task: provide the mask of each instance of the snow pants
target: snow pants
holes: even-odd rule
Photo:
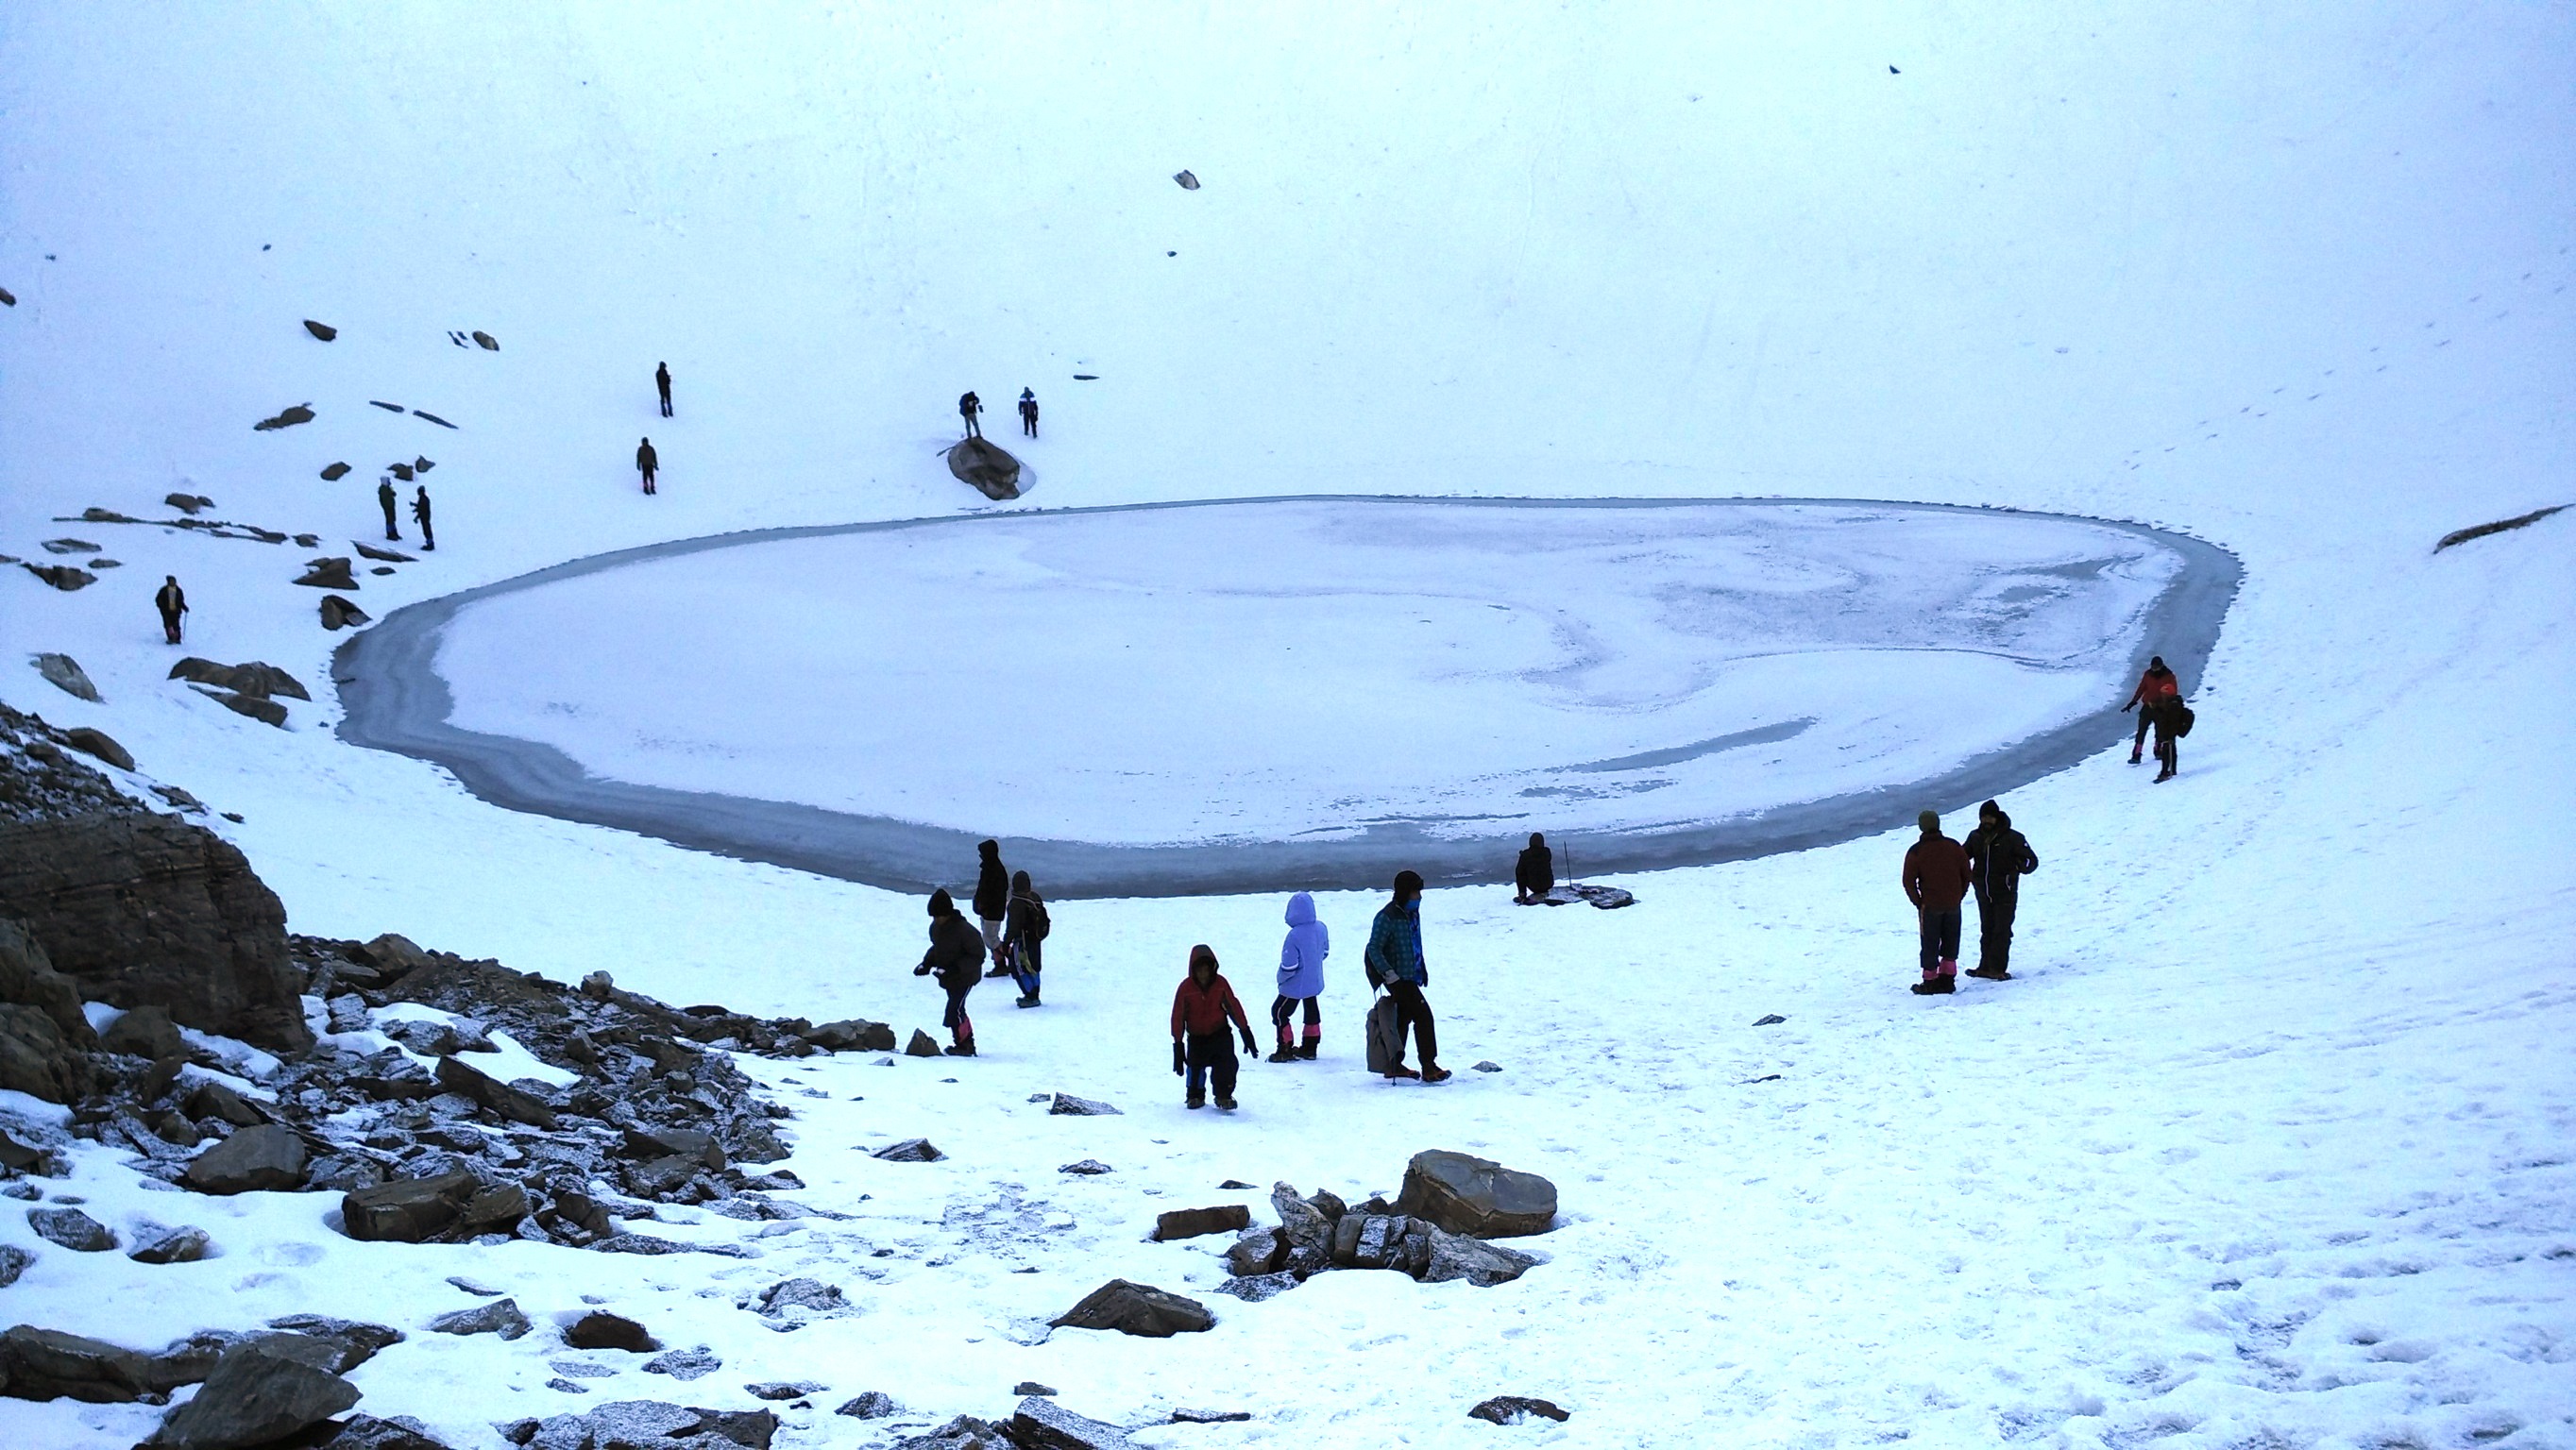
[[[1940,974],[1943,963],[1955,963],[1960,947],[1964,914],[1956,905],[1945,910],[1920,908],[1921,970],[1926,980]]]
[[[1319,997],[1294,998],[1282,995],[1275,998],[1270,1014],[1275,1030],[1279,1049],[1284,1052],[1292,1049],[1295,1044],[1291,1030],[1291,1021],[1302,1002],[1304,1019],[1304,1040],[1310,1043],[1318,1042],[1321,1035]]]
[[[1409,1023],[1414,1036],[1419,1060],[1425,1068],[1436,1065],[1437,1050],[1434,1017],[1420,986],[1411,982],[1397,981],[1388,984],[1388,990],[1397,1006],[1397,1041],[1400,1049],[1403,1036]]]
[[[1978,969],[1982,971],[2007,971],[2015,913],[2017,908],[2017,896],[1980,897],[1980,947]]]
[[[1187,1040],[1187,1093],[1191,1100],[1201,1100],[1205,1082],[1212,1076],[1214,1097],[1220,1100],[1232,1101],[1240,1069],[1232,1034],[1221,1026],[1215,1033],[1189,1033]]]

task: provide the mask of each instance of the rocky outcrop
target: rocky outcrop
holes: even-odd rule
[[[134,812],[0,826],[0,915],[19,918],[58,971],[73,979],[83,996],[130,1009],[158,1005],[179,1023],[280,1051],[299,1052],[312,1044],[298,997],[302,984],[288,956],[282,903],[258,879],[238,849],[207,830],[173,819]]]
[[[1202,1332],[1213,1327],[1215,1319],[1202,1303],[1158,1288],[1116,1278],[1090,1294],[1050,1324],[1055,1327],[1118,1331],[1132,1336],[1163,1338],[1185,1332]]]
[[[1417,1154],[1408,1165],[1396,1211],[1425,1220],[1450,1232],[1481,1238],[1513,1237],[1545,1232],[1551,1226],[1558,1205],[1554,1185],[1539,1175],[1508,1169],[1491,1160],[1447,1150],[1432,1150]]]
[[[969,437],[948,450],[945,459],[953,476],[975,488],[990,499],[1002,502],[1020,497],[1021,463],[1008,452],[980,437]]]
[[[174,664],[167,677],[210,686],[257,698],[280,696],[307,701],[311,699],[308,689],[287,670],[259,661],[252,661],[237,665],[226,665],[199,657],[187,657]]]

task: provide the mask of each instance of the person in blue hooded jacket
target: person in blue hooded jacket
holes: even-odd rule
[[[1315,1060],[1321,1038],[1319,998],[1324,986],[1323,964],[1330,951],[1327,927],[1318,920],[1310,893],[1299,891],[1290,898],[1284,915],[1288,930],[1281,949],[1276,996],[1270,1012],[1278,1044],[1268,1061]],[[1291,1022],[1302,1002],[1304,1021],[1302,1047],[1292,1036]]]

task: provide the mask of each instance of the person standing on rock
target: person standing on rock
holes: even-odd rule
[[[658,468],[658,456],[648,437],[644,437],[640,441],[635,457],[635,462],[641,476],[642,492],[648,496],[656,493],[656,479]]]
[[[423,536],[423,551],[434,551],[435,547],[431,500],[424,485],[419,485],[411,505],[411,512]]]
[[[391,541],[400,541],[397,523],[399,497],[390,475],[382,475],[380,481],[377,496],[384,519],[385,539]]]
[[[657,366],[655,378],[659,399],[660,416],[667,418],[674,417],[671,392],[672,382],[671,375],[666,362],[659,362]]]
[[[1008,938],[1006,928],[1011,887],[1010,874],[1000,859],[998,841],[988,839],[979,844],[980,871],[971,902],[980,922],[984,943],[997,962],[990,975],[1002,976],[1011,974],[1008,965],[1002,962]]]
[[[1195,1109],[1205,1106],[1204,1081],[1212,1075],[1215,1104],[1222,1111],[1233,1111],[1237,1105],[1234,1096],[1239,1067],[1227,1021],[1240,1031],[1245,1055],[1258,1056],[1257,1041],[1238,998],[1220,971],[1217,957],[1211,948],[1202,943],[1191,948],[1187,976],[1176,992],[1171,1018],[1175,1074],[1186,1074],[1186,1108]]]
[[[2140,764],[2145,740],[2161,701],[2180,698],[2179,680],[2159,656],[2152,657],[2129,702],[2122,707],[2123,714],[2135,708],[2140,711],[2133,740],[2133,749],[2128,764]]]
[[[981,438],[979,416],[982,410],[979,397],[974,392],[969,391],[961,395],[958,405],[958,410],[963,420],[966,438]]]
[[[1533,832],[1528,839],[1528,846],[1518,855],[1515,868],[1516,904],[1542,904],[1555,887],[1555,880],[1552,850],[1546,845],[1543,833]]]
[[[969,1057],[976,1055],[973,1025],[966,1011],[967,996],[981,979],[985,950],[984,941],[956,910],[951,895],[943,888],[934,891],[928,902],[930,948],[912,974],[920,976],[935,974],[948,1000],[941,1024],[953,1037],[946,1055]]]
[[[1921,835],[1905,855],[1901,876],[1902,887],[1918,914],[1921,980],[1910,989],[1917,995],[1954,994],[1962,921],[1961,907],[1970,882],[1969,860],[1961,845],[1941,835],[1938,814],[1926,809],[1917,817]]]
[[[1403,870],[1393,879],[1393,899],[1376,914],[1363,962],[1372,984],[1388,991],[1397,1003],[1396,1052],[1398,1057],[1387,1077],[1437,1083],[1452,1076],[1436,1064],[1437,1045],[1434,1019],[1424,993],[1428,978],[1420,931],[1419,904],[1425,882],[1415,871]],[[1400,1059],[1407,1023],[1411,1026],[1422,1067],[1419,1073],[1404,1066]]]
[[[1023,870],[1012,874],[1005,935],[1011,973],[1021,993],[1015,1004],[1020,1009],[1041,1006],[1042,943],[1052,926],[1044,902],[1033,887],[1029,873]]]
[[[1018,401],[1018,412],[1023,424],[1024,436],[1033,439],[1038,437],[1039,406],[1031,389],[1025,387]]]
[[[1962,842],[1980,914],[1980,962],[1967,974],[1987,980],[2010,980],[2009,957],[2020,878],[2039,869],[2035,853],[1995,800],[1988,800],[1979,807],[1979,825]]]
[[[155,601],[165,632],[165,642],[176,645],[183,643],[183,616],[188,610],[184,592],[174,575],[165,575],[165,584],[156,592]]]
[[[1327,927],[1318,919],[1311,894],[1300,890],[1289,899],[1284,916],[1288,930],[1282,944],[1277,977],[1277,994],[1270,1012],[1278,1045],[1268,1060],[1274,1063],[1316,1059],[1321,1035],[1319,999],[1324,987],[1323,964],[1330,951]],[[1304,1022],[1302,1047],[1292,1038],[1291,1022],[1302,1006]]]

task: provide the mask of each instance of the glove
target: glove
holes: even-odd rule
[[[1261,1060],[1257,1042],[1252,1033],[1246,1032],[1243,1038],[1244,1053],[1250,1058],[1256,1061]]]
[[[930,975],[931,968],[927,963],[916,966],[913,970],[912,974],[918,977]]]
[[[1175,1075],[1186,1075],[1186,1057],[1184,1045],[1180,1039],[1174,1038],[1172,1045],[1172,1055],[1173,1071]]]
[[[2128,713],[2136,706],[2133,700],[2130,704],[2124,704],[2121,708],[2121,713]]]

